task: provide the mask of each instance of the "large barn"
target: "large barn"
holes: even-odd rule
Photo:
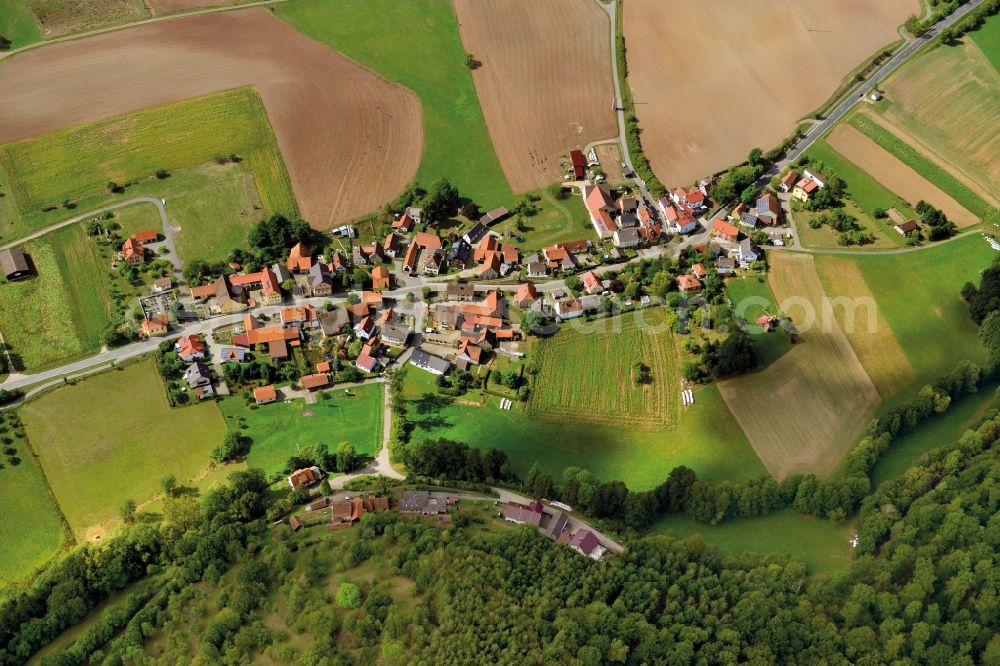
[[[26,256],[21,250],[16,249],[0,250],[0,269],[7,280],[15,280],[25,278],[31,276],[31,270],[29,262]]]

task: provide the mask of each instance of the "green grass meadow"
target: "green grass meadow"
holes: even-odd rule
[[[871,475],[872,486],[876,487],[886,481],[901,477],[909,468],[918,464],[921,456],[929,451],[946,445],[956,440],[980,417],[989,409],[995,398],[996,385],[989,385],[984,387],[977,393],[953,402],[948,411],[925,422],[916,430],[895,439],[873,468]]]
[[[513,196],[495,154],[470,73],[464,64],[465,52],[459,35],[456,17],[448,0],[411,0],[405,3],[394,0],[290,0],[277,7],[276,15],[298,30],[330,46],[389,79],[414,91],[421,99],[424,131],[424,149],[416,179],[425,186],[443,176],[457,186],[461,194],[472,199],[486,209],[511,203]]]
[[[965,38],[971,38],[1000,73],[1000,15],[994,15],[987,20],[982,27],[975,31],[967,34]]]
[[[40,32],[28,6],[27,0],[0,0],[0,34],[12,42],[11,48],[15,49],[41,40]]]
[[[15,211],[22,219],[9,220],[0,230],[15,237],[38,227],[37,211],[58,205],[66,199],[76,202],[79,210],[86,210],[95,201],[107,201],[107,182],[112,181],[123,184],[148,178],[161,168],[170,171],[209,162],[218,156],[238,153],[254,177],[265,209],[269,212],[293,212],[298,209],[262,101],[252,88],[239,88],[200,98],[173,103],[57,131],[39,137],[0,146],[0,175],[15,203]],[[130,187],[125,196],[135,195]],[[64,211],[60,219],[70,216]]]
[[[34,264],[36,275],[28,279],[0,284],[0,329],[11,352],[19,358],[21,367],[36,370],[60,361],[64,362],[98,349],[103,331],[110,320],[112,309],[108,273],[111,265],[104,265],[82,225],[74,225],[54,232],[28,243],[25,249]]]
[[[0,430],[12,439],[20,465],[12,465],[7,457],[0,458],[3,466],[0,470],[0,511],[4,517],[0,524],[0,588],[26,577],[56,554],[64,543],[63,526],[58,510],[47,490],[38,462],[31,454],[25,441],[8,430],[1,430],[8,425],[3,421],[4,413],[0,413]]]
[[[297,449],[325,443],[334,451],[341,442],[348,441],[362,454],[375,455],[381,446],[382,436],[382,387],[379,383],[330,392],[330,398],[309,405],[300,399],[263,405],[251,411],[240,397],[225,398],[218,404],[230,428],[244,423],[253,442],[246,461],[249,466],[263,469],[269,474],[281,471],[290,457],[294,455]]]
[[[818,160],[830,168],[834,174],[845,182],[847,195],[863,210],[867,218],[860,220],[864,226],[875,227],[877,222],[871,216],[876,208],[887,209],[894,206],[908,218],[914,217],[915,213],[909,205],[863,170],[850,161],[821,139],[815,143],[805,153],[812,160]]]
[[[726,282],[726,290],[738,316],[742,317],[751,327],[756,327],[756,319],[764,314],[777,315],[779,310],[765,276],[760,280],[756,274],[737,277],[731,277]],[[790,349],[792,345],[787,335],[779,329],[765,332],[756,328],[760,332],[752,333],[751,337],[762,367],[767,367]]]
[[[73,385],[59,388],[27,403],[20,411],[28,435],[55,496],[74,533],[80,538],[104,534],[119,521],[119,507],[128,499],[134,499],[141,506],[159,492],[161,479],[171,473],[180,483],[193,484],[209,465],[211,450],[224,439],[225,423],[215,403],[211,401],[180,408],[171,408],[153,361],[143,361],[85,379]]]
[[[986,361],[986,352],[978,340],[977,329],[960,294],[961,287],[967,280],[977,284],[980,271],[989,266],[996,253],[980,235],[968,237],[909,253],[893,255],[859,256],[854,258],[879,308],[918,375],[913,390],[950,372],[958,362],[965,359],[981,363]],[[904,392],[897,397],[906,398],[909,392]]]
[[[406,373],[405,392],[411,403],[408,418],[415,423],[414,441],[443,438],[462,441],[482,449],[497,448],[507,452],[516,471],[523,477],[537,461],[540,471],[558,476],[564,468],[571,466],[586,468],[601,480],[622,480],[633,490],[649,489],[659,484],[676,465],[687,465],[706,481],[741,480],[763,476],[767,473],[714,386],[703,387],[695,393],[696,405],[681,410],[678,427],[670,430],[651,431],[628,427],[627,421],[616,427],[564,421],[542,421],[527,417],[523,403],[515,403],[511,410],[499,410],[499,398],[490,396],[483,406],[467,404],[469,394],[458,401],[447,401],[436,395],[434,399],[419,401],[419,397],[434,390],[434,375],[411,366]]]
[[[650,532],[668,534],[684,539],[699,533],[704,540],[725,555],[749,552],[771,555],[791,554],[805,563],[810,574],[830,574],[845,569],[853,559],[850,538],[851,527],[813,517],[797,514],[788,508],[764,516],[738,519],[729,519],[718,525],[706,525],[680,514],[666,515],[651,526]]]
[[[848,122],[862,133],[957,201],[960,205],[980,218],[987,217],[994,209],[989,204],[959,181],[952,175],[878,123],[867,115],[855,113],[849,117]]]

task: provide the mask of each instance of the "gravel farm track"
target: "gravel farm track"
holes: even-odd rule
[[[562,0],[455,0],[454,5],[465,50],[482,63],[472,74],[478,97],[499,162],[514,193],[541,188],[562,178],[559,157],[592,141],[614,137],[618,131],[612,103],[614,95],[607,16],[590,0],[569,3]]]
[[[422,151],[421,111],[417,96],[296,31],[261,9],[254,9],[190,16],[51,45],[16,55],[0,65],[0,144],[127,112],[251,84],[260,93],[286,165],[302,217],[321,230],[374,210],[400,192],[414,176]]]
[[[752,147],[775,147],[793,131],[797,122],[823,104],[840,83],[860,63],[900,37],[896,30],[910,14],[921,14],[919,0],[839,0],[775,0],[768,2],[721,0],[706,3],[653,0],[629,0],[624,3],[624,31],[628,61],[628,83],[633,90],[644,150],[655,173],[668,186],[685,185],[743,160]]]

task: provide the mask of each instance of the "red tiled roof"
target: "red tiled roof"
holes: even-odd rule
[[[442,243],[441,238],[433,234],[425,232],[419,232],[414,236],[413,244],[422,248],[434,250],[442,248]]]
[[[156,241],[158,236],[157,231],[150,229],[135,233],[131,237],[131,239],[143,244]]]
[[[318,373],[302,376],[300,379],[303,388],[310,389],[318,388],[329,385],[330,382],[329,377],[326,373]]]
[[[273,385],[269,385],[265,386],[259,387],[253,389],[253,394],[254,398],[257,403],[273,401],[277,399],[277,392]]]

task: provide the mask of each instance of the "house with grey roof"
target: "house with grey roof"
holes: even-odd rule
[[[410,358],[410,363],[417,367],[437,375],[443,375],[447,373],[452,364],[447,360],[431,354],[417,347],[413,352]]]
[[[6,250],[0,251],[0,271],[7,280],[11,281],[25,278],[31,275],[31,267],[27,257],[21,250],[14,248]]]

